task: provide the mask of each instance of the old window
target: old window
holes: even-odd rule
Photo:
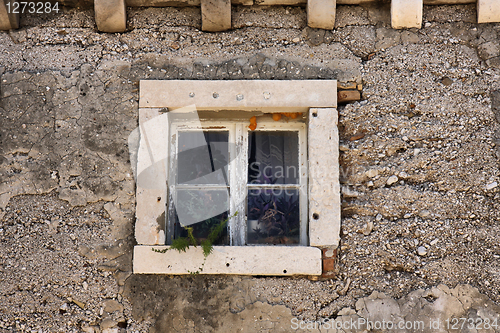
[[[229,223],[204,265],[203,274],[298,275],[321,275],[327,257],[331,258],[339,242],[340,222],[340,191],[338,181],[338,141],[336,99],[336,80],[282,81],[251,80],[245,81],[145,81],[140,83],[139,130],[130,137],[138,137],[137,162],[136,218],[135,233],[137,244],[134,249],[134,273],[165,274],[187,274],[198,269],[204,260],[201,248],[191,248],[186,252],[169,251],[160,254],[151,250],[167,249],[174,239],[186,235],[183,226],[193,227],[193,235],[201,240],[207,236],[206,232],[229,216]],[[254,116],[258,117],[258,127],[249,129],[249,120]],[[279,114],[295,114],[275,122]]]
[[[282,122],[273,121],[270,116],[260,116],[258,129],[251,131],[248,127],[248,121],[204,121],[190,123],[180,119],[172,123],[170,145],[170,167],[169,191],[170,199],[167,205],[167,244],[170,244],[173,238],[186,236],[185,226],[192,227],[194,236],[200,240],[206,238],[213,227],[232,216],[217,243],[221,245],[308,245],[307,232],[307,161],[306,129],[305,118],[300,112],[300,117]]]

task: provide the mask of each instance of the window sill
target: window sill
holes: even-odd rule
[[[312,275],[317,276],[322,274],[322,251],[317,247],[295,246],[214,246],[213,251],[206,259],[203,269],[200,274],[249,275],[287,276],[300,275]],[[163,274],[182,275],[198,271],[204,261],[201,247],[191,247],[185,252],[180,253],[175,250],[170,250],[165,253],[152,252],[153,248],[160,250],[170,247],[164,246],[143,245],[134,247],[134,254],[133,269],[135,274]]]

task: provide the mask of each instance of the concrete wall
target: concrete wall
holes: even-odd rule
[[[129,9],[128,17],[129,32],[121,34],[98,33],[94,28],[93,11],[68,10],[59,16],[21,16],[22,29],[0,34],[0,328],[9,331],[164,332],[172,327],[179,332],[234,332],[238,327],[252,331],[289,331],[291,319],[346,318],[446,318],[452,316],[498,318],[500,296],[499,203],[500,75],[499,24],[477,24],[475,6],[424,7],[422,30],[391,30],[388,6],[338,7],[335,30],[306,29],[306,11],[296,7],[234,7],[232,32],[214,34],[201,32],[199,8]],[[362,101],[339,106],[341,181],[343,187],[341,243],[337,278],[325,281],[285,278],[131,276],[135,198],[135,186],[128,148],[128,137],[138,124],[138,80],[150,79],[336,79],[344,85],[362,85]]]

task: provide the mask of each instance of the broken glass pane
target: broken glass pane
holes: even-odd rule
[[[229,185],[227,169],[229,158],[229,149],[228,143],[229,135],[228,131],[189,131],[179,132],[178,144],[177,169],[177,180],[178,184],[208,184]]]
[[[299,161],[298,146],[298,132],[290,131],[254,131],[249,133],[248,184],[298,184],[300,173],[298,159]]]
[[[299,202],[299,189],[293,189],[275,188],[273,189],[253,189],[248,191],[248,244],[298,244],[300,241],[300,225]]]

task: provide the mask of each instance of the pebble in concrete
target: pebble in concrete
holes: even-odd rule
[[[486,190],[491,190],[497,187],[498,185],[498,184],[495,180],[495,182],[487,184],[486,186]]]
[[[108,313],[112,313],[116,311],[123,311],[123,305],[121,305],[118,301],[114,300],[110,299],[112,300],[106,300],[104,303],[104,311]]]
[[[376,177],[379,173],[380,172],[376,169],[369,169],[369,170],[365,172],[365,175],[370,178],[372,178]]]
[[[398,177],[395,175],[393,175],[389,177],[386,183],[389,187],[390,186],[394,184],[398,181]]]
[[[422,218],[426,218],[430,216],[430,212],[427,210],[424,210],[420,211],[418,215]]]
[[[417,248],[417,254],[420,256],[425,256],[427,253],[427,249],[423,246],[421,246]]]
[[[422,22],[423,4],[423,0],[391,0],[391,22],[392,28],[396,29],[413,28],[421,28]]]

